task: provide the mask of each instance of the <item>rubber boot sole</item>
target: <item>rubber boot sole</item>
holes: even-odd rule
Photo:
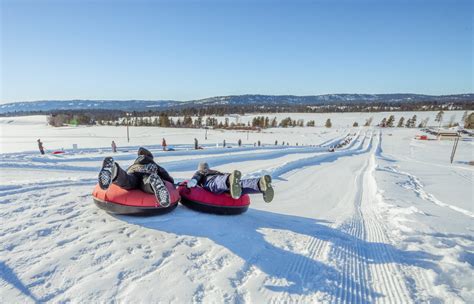
[[[241,172],[237,170],[233,171],[229,176],[229,187],[230,193],[232,198],[236,199],[240,198],[242,191],[241,184],[240,179],[241,181]]]
[[[262,192],[264,201],[267,203],[269,203],[273,200],[274,196],[274,190],[271,183],[272,181],[272,179],[270,175],[266,175],[262,177],[259,182],[260,189]]]
[[[170,206],[170,195],[168,190],[165,184],[161,178],[156,174],[151,174],[148,179],[148,182],[152,188],[156,198],[160,205],[165,208]]]
[[[113,173],[115,165],[114,159],[111,157],[107,157],[103,160],[103,164],[101,169],[99,173],[98,180],[99,185],[102,190],[107,190],[110,186],[112,184],[113,178]]]

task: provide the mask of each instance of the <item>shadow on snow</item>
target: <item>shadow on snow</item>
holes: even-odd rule
[[[265,231],[271,229],[308,236],[314,239],[329,242],[333,248],[342,250],[353,249],[353,254],[364,253],[361,259],[365,259],[368,264],[376,264],[393,263],[433,269],[437,266],[432,262],[440,257],[420,251],[404,251],[396,248],[390,244],[370,242],[357,238],[340,230],[329,227],[325,222],[303,217],[287,215],[253,209],[240,216],[220,216],[196,213],[181,206],[173,214],[152,218],[139,218],[120,216],[118,218],[127,222],[147,228],[185,236],[206,238],[226,248],[245,261],[244,270],[254,266],[270,277],[286,280],[286,283],[275,285],[264,285],[270,290],[300,295],[309,294],[320,291],[335,297],[341,294],[350,293],[350,298],[360,302],[368,302],[364,295],[370,295],[375,298],[382,296],[370,288],[370,283],[357,281],[350,277],[345,277],[347,284],[356,287],[351,290],[342,290],[341,283],[342,273],[332,266],[296,252],[283,249],[273,244],[265,238]],[[388,253],[379,255],[376,250]]]
[[[0,278],[9,284],[10,284],[27,297],[34,301],[35,303],[39,303],[40,302],[24,283],[20,280],[13,270],[4,262],[0,260]]]

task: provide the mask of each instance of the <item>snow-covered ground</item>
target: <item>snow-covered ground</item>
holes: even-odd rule
[[[355,113],[330,115],[334,128],[308,128],[270,129],[257,133],[235,132],[210,130],[206,142],[203,130],[187,129],[131,128],[131,141],[127,144],[125,127],[47,127],[45,116],[0,118],[0,303],[52,302],[119,302],[294,303],[336,302],[343,303],[387,302],[394,303],[444,302],[453,303],[474,302],[473,266],[474,262],[473,166],[467,164],[474,159],[474,142],[468,139],[460,141],[454,163],[448,162],[453,142],[413,139],[421,131],[414,129],[351,128]],[[205,160],[221,171],[240,169],[246,177],[268,173],[273,176],[276,198],[267,205],[259,195],[253,195],[249,211],[239,216],[220,216],[198,213],[180,205],[174,212],[161,216],[142,218],[109,215],[92,204],[91,194],[102,158],[110,154],[110,143],[114,139],[121,150],[113,156],[124,167],[134,160],[137,146],[143,145],[151,149],[159,163],[180,180],[190,177],[199,161]],[[48,152],[65,148],[66,154],[40,156],[36,150],[36,138],[41,138]],[[332,153],[327,148],[343,140],[350,133],[353,141]],[[163,136],[176,151],[163,153],[160,144]],[[206,149],[197,151],[190,149],[195,136]],[[232,149],[215,148],[225,139]],[[291,146],[274,146],[274,140],[289,142]],[[234,147],[239,137],[244,141],[244,148]],[[259,139],[264,147],[253,147]],[[78,150],[72,151],[72,144],[78,144]],[[402,113],[406,119],[414,114]]]

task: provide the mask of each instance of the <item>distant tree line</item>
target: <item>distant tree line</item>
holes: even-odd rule
[[[169,108],[165,108],[157,110],[131,111],[133,117],[144,117],[159,116],[162,112],[171,117],[198,116],[222,116],[234,114],[242,115],[246,114],[265,113],[334,113],[357,112],[382,112],[405,111],[431,111],[464,110],[474,110],[474,103],[471,101],[458,101],[447,103],[443,103],[435,101],[421,101],[412,103],[396,102],[380,102],[376,103],[372,102],[344,103],[337,103],[328,105],[290,104],[249,104],[237,105],[185,106]],[[110,121],[113,119],[107,119],[103,116],[125,116],[126,111],[112,110],[97,110],[83,109],[85,110],[49,111],[26,111],[12,112],[0,114],[0,116],[14,116],[44,114],[44,115],[57,114],[74,114],[83,113],[99,120]]]
[[[251,130],[280,127],[284,128],[293,127],[315,127],[316,123],[313,119],[306,122],[302,119],[293,119],[289,117],[284,118],[278,122],[277,117],[257,116],[247,123],[231,122],[228,116],[224,120],[220,120],[215,117],[205,117],[200,116],[194,117],[188,115],[181,117],[172,118],[165,112],[161,112],[154,116],[145,117],[142,112],[123,113],[120,111],[113,112],[105,111],[92,111],[88,112],[76,111],[71,113],[67,112],[60,112],[49,115],[48,120],[49,124],[57,127],[65,125],[96,125],[123,126],[127,125],[132,126],[145,126],[179,128],[196,128],[209,127],[217,129],[238,129]],[[419,128],[423,128],[427,126],[429,121],[428,117],[419,122],[416,114],[406,119],[402,115],[396,123],[395,115],[392,114],[382,119],[378,125],[379,127],[388,128],[392,127]],[[443,122],[445,127],[451,127],[458,126],[460,122],[455,122],[455,116],[453,115],[446,121],[443,120],[444,114],[444,110],[438,112],[434,121],[441,127]],[[474,113],[469,113],[465,111],[461,120],[465,128],[474,128]],[[372,125],[373,117],[368,117],[363,125],[367,127]],[[333,127],[330,119],[327,119],[323,126],[329,128]],[[360,123],[354,122],[352,127],[358,127]]]
[[[405,117],[400,117],[396,126],[396,127],[401,128],[401,127],[412,128],[418,127],[419,128],[423,128],[427,127],[429,121],[429,117],[417,122],[417,115],[413,115],[412,117],[405,120]],[[467,128],[472,129],[474,124],[474,113],[469,114],[468,111],[465,111],[461,119],[464,127]],[[395,115],[391,115],[387,118],[383,118],[378,126],[383,127],[394,127],[395,125]],[[455,122],[455,115],[452,115],[449,119],[443,126],[449,128],[459,126],[459,122]],[[443,122],[444,112],[443,110],[440,110],[435,117],[435,121],[437,126],[441,127]]]
[[[130,113],[107,113],[109,112],[98,113],[94,111],[88,112],[75,111],[75,113],[71,113],[59,112],[48,115],[48,123],[52,126],[58,127],[66,125],[96,125],[119,126],[143,126],[173,128],[196,128],[209,127],[217,129],[240,129],[251,130],[280,127],[284,128],[293,127],[315,127],[316,123],[314,119],[306,122],[302,119],[294,119],[287,117],[279,121],[275,117],[261,116],[257,116],[246,123],[230,122],[229,116],[221,120],[214,117],[194,117],[188,116],[173,118],[166,113],[162,112],[155,116],[145,117],[141,115],[135,117],[136,112]],[[329,128],[333,125],[329,118],[324,125]]]
[[[369,102],[363,102],[355,104],[351,103],[337,103],[329,105],[279,104],[278,105],[270,104],[230,105],[217,105],[201,107],[187,107],[168,109],[162,110],[170,116],[209,116],[213,115],[222,116],[232,114],[240,114],[238,115],[261,113],[333,113],[356,112],[382,112],[405,111],[423,111],[456,110],[474,110],[474,102],[463,101],[447,103],[442,103],[434,101],[427,101],[425,102],[401,103],[393,102],[381,102],[377,103]]]

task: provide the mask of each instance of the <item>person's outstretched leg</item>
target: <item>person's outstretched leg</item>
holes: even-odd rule
[[[170,204],[170,194],[164,182],[158,174],[154,173],[148,176],[147,175],[143,176],[141,188],[145,192],[154,194],[157,200],[162,207],[168,207]]]
[[[220,194],[226,192],[230,192],[231,196],[236,199],[240,197],[242,191],[240,183],[240,179],[241,175],[240,171],[235,170],[234,172],[230,174],[218,175],[208,178],[203,186],[204,189],[213,193]]]
[[[207,179],[205,182],[202,186],[204,189],[208,191],[216,194],[220,194],[229,191],[229,187],[227,183],[227,181],[229,174],[224,174],[226,175],[217,175],[209,177]]]
[[[260,178],[251,178],[247,179],[242,179],[241,181],[242,195],[247,194],[252,194],[261,193],[259,186],[259,184]]]
[[[265,175],[264,177],[258,178],[245,179],[241,181],[242,194],[247,194],[262,193],[264,201],[268,203],[272,201],[274,196],[274,192],[273,188],[271,184],[271,175]]]
[[[128,173],[124,170],[116,163],[115,164],[114,169],[116,173],[115,176],[112,181],[114,184],[126,190],[128,190],[137,189],[139,185],[139,178],[134,174],[130,174]]]

